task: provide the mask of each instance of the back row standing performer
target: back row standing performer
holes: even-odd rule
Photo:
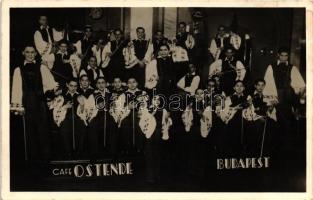
[[[47,16],[43,15],[41,15],[38,20],[39,26],[38,30],[35,31],[34,36],[34,41],[36,49],[38,52],[41,59],[48,64],[49,68],[51,69],[54,61],[54,57],[53,55],[55,43],[54,39],[53,34],[52,28],[48,26],[48,21]]]
[[[94,41],[92,35],[93,31],[91,26],[87,25],[84,30],[84,34],[83,38],[77,41],[74,45],[76,47],[77,53],[79,56],[81,60],[81,65],[83,69],[86,69],[87,63],[89,59],[92,54],[92,50],[91,50]]]
[[[146,40],[145,28],[141,27],[137,27],[136,31],[137,37],[137,39],[133,40],[132,41],[128,43],[127,47],[123,49],[123,53],[125,61],[126,74],[129,76],[125,78],[127,79],[133,77],[138,81],[139,87],[143,87],[145,82],[145,67],[147,63],[151,61],[153,54],[153,44],[150,40]]]
[[[123,54],[123,50],[126,46],[128,41],[128,39],[123,37],[123,31],[119,29],[115,29],[114,31],[114,35],[115,39],[111,41],[108,42],[105,46],[103,50],[101,64],[101,66],[103,69],[105,77],[108,82],[113,82],[114,77],[120,77],[123,81],[126,78],[124,73],[123,73],[125,69],[125,63]]]

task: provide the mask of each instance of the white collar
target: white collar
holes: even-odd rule
[[[84,89],[80,87],[81,90],[85,92],[86,91],[89,89],[93,89],[90,85],[88,88],[84,90]]]
[[[253,94],[255,95],[256,94],[260,94],[260,93],[255,90]],[[261,93],[263,96],[263,92]]]
[[[91,70],[90,69],[95,71],[97,68],[95,69],[90,66],[89,64],[87,67],[87,70]]]
[[[45,29],[43,25],[41,25],[40,28],[41,30],[46,29],[50,28],[49,27],[48,24]]]
[[[196,72],[190,73],[188,72],[189,75],[196,75]]]
[[[72,96],[75,94],[78,94],[77,90],[74,94],[72,94],[68,91],[67,90],[66,95],[69,94]]]
[[[284,62],[281,62],[279,59],[277,62],[277,66],[278,65],[281,63],[286,63],[286,65],[288,65],[288,61]]]
[[[24,63],[22,64],[26,65],[27,63],[31,63],[36,64],[36,60],[34,60],[31,62],[24,60]]]
[[[226,56],[224,60],[225,61],[233,61],[234,59],[234,57],[233,57],[229,60]]]
[[[243,93],[239,94],[236,92],[234,92],[234,96],[235,95],[239,97],[244,96],[244,94]]]
[[[137,87],[135,90],[132,90],[128,89],[127,92],[134,94],[135,92],[140,91]]]
[[[59,50],[57,53],[58,54],[67,55],[68,53],[67,52],[63,53]]]

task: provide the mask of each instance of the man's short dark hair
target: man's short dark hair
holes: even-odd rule
[[[107,82],[105,78],[102,76],[100,76],[96,78],[95,82],[97,83],[99,79],[100,80],[105,80],[103,81]]]
[[[93,30],[91,25],[86,25],[84,28],[85,33],[87,30],[88,29],[90,29],[92,33]]]
[[[163,31],[161,30],[157,30],[156,29],[155,34],[159,32],[163,35]]]
[[[278,50],[278,54],[284,53],[288,53],[289,55],[290,49],[288,47],[282,46],[284,47],[280,47]]]
[[[259,78],[254,81],[254,85],[256,85],[260,82],[264,82],[262,83],[266,84],[266,82],[263,78]]]
[[[130,77],[127,79],[127,83],[130,79],[134,79],[137,83],[137,81],[135,77]]]
[[[114,28],[114,32],[113,30],[114,34],[118,31],[122,34],[123,34],[123,32],[120,28],[116,28],[115,30]]]
[[[221,29],[225,30],[225,26],[223,25],[219,25],[218,30],[222,30]]]
[[[68,45],[68,43],[65,39],[61,39],[58,43],[59,46],[61,46],[61,44],[65,44]]]
[[[165,46],[169,51],[170,49],[169,45],[165,44],[161,44],[158,49],[159,52],[161,48],[161,47]]]
[[[34,48],[36,52],[36,49],[34,43],[30,42],[28,44],[27,42],[24,46],[23,51],[28,47]]]
[[[91,58],[94,58],[96,60],[98,59],[94,56],[90,56],[88,60],[89,62]]]
[[[136,30],[137,33],[138,31],[138,30],[142,29],[144,31],[146,30],[142,27],[137,27]]]
[[[236,80],[234,84],[234,86],[238,83],[242,83],[243,85],[244,86],[245,86],[244,82],[241,80]]]
[[[212,83],[216,84],[216,81],[212,78],[214,77],[211,78],[207,80],[207,84],[210,82],[214,82]]]
[[[184,25],[186,28],[186,23],[184,22],[179,22],[179,25]]]
[[[229,49],[230,50],[234,53],[235,51],[234,47],[230,45],[226,45],[225,47],[225,51],[226,53]]]
[[[73,78],[69,78],[71,79],[67,79],[66,83],[67,82],[68,85],[70,82],[74,82],[77,83],[77,79]]]
[[[79,78],[80,82],[85,76],[89,81],[89,77],[85,74],[84,74],[80,76]]]

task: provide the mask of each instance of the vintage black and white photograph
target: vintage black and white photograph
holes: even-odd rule
[[[219,7],[180,7],[174,7],[71,7],[9,8],[9,50],[10,101],[9,158],[10,171],[9,178],[11,192],[295,192],[307,192],[307,150],[306,45],[306,8],[296,7],[275,8]]]

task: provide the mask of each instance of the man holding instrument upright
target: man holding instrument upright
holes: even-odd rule
[[[84,35],[82,39],[77,41],[74,45],[76,48],[79,56],[82,61],[82,68],[84,69],[87,67],[88,61],[90,57],[92,54],[92,50],[91,50],[93,43],[92,33],[92,28],[90,25],[86,25],[84,31]]]
[[[123,50],[129,41],[126,39],[124,39],[123,33],[121,29],[115,29],[114,32],[114,36],[115,40],[109,41],[105,46],[102,55],[102,63],[100,67],[103,69],[104,75],[106,79],[109,83],[113,82],[114,77],[120,77],[124,82],[124,74],[125,70],[124,66],[125,62],[124,61]]]

